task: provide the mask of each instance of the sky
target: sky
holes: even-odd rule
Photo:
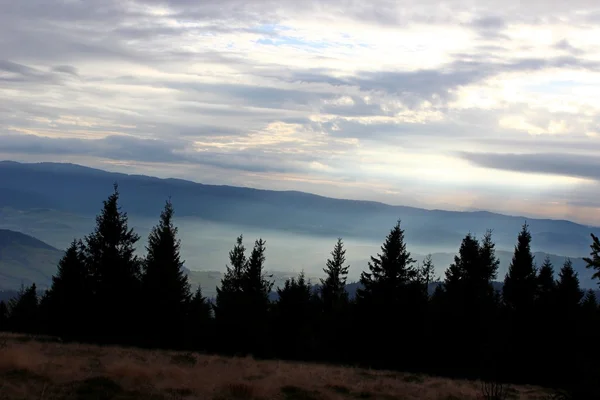
[[[41,161],[72,162],[114,171],[183,178],[201,182],[283,190],[299,190],[335,197],[383,201],[387,203],[456,210],[484,209],[512,214],[563,218],[600,225],[600,23],[600,4],[590,0],[553,1],[529,0],[478,1],[236,0],[203,1],[193,0],[0,0],[0,158],[28,162]]]

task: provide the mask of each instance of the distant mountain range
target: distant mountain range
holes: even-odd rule
[[[172,197],[178,217],[196,217],[209,221],[327,237],[362,238],[381,241],[397,219],[401,219],[410,245],[431,249],[435,252],[455,252],[465,234],[471,232],[481,236],[488,228],[494,229],[494,238],[498,248],[511,251],[522,224],[527,220],[534,238],[533,246],[536,251],[579,257],[589,254],[590,232],[600,234],[600,229],[563,220],[539,219],[503,215],[484,211],[462,212],[431,210],[401,206],[393,206],[375,202],[334,199],[296,191],[271,191],[239,187],[208,185],[177,179],[161,179],[152,177],[108,172],[72,164],[48,163],[25,164],[9,161],[0,162],[0,209],[27,210],[45,209],[90,218],[96,215],[106,197],[111,193],[113,183],[118,182],[121,194],[121,205],[129,214],[157,218],[168,196]]]

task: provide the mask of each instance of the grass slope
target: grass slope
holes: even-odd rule
[[[162,351],[152,351],[114,347],[103,347],[35,341],[28,337],[7,335],[0,343],[4,343],[0,360],[0,398],[8,400],[27,399],[57,400],[62,399],[153,399],[260,400],[274,399],[289,400],[395,399],[452,400],[481,399],[480,383],[384,371],[377,371],[354,368],[278,361],[258,361],[251,358],[227,358],[218,356]],[[514,386],[509,388],[510,399],[542,399],[546,395],[541,389],[529,386]]]
[[[21,284],[28,285],[34,282],[39,285],[45,285],[49,283],[52,275],[56,270],[58,262],[63,252],[31,236],[22,233],[4,229],[0,229],[0,289],[14,289],[20,287]]]

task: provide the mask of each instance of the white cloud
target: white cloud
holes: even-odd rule
[[[600,99],[599,15],[592,0],[550,1],[541,0],[490,2],[452,0],[443,4],[432,0],[404,3],[388,0],[360,1],[224,0],[212,3],[183,0],[86,1],[78,2],[30,0],[0,1],[0,99],[0,153],[6,158],[36,160],[46,157],[164,176],[174,175],[209,182],[316,191],[323,194],[435,207],[462,208],[474,207],[582,218],[584,211],[600,206],[592,190],[582,190],[574,202],[560,194],[589,187],[589,182],[600,179],[580,172],[594,167],[591,157],[600,149]],[[585,161],[573,176],[573,163],[565,162],[557,167],[548,161],[533,169],[523,163],[521,171],[503,161],[506,153],[531,154],[545,160],[578,158]],[[460,153],[497,155],[494,165],[468,163]]]

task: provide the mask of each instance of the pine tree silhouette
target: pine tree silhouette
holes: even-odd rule
[[[567,258],[559,273],[559,278],[556,284],[556,299],[559,309],[566,315],[574,316],[579,310],[581,301],[585,293],[581,290],[578,275],[573,268],[571,259]]]
[[[200,350],[211,350],[213,339],[212,335],[213,323],[213,317],[211,305],[207,298],[203,296],[202,291],[199,285],[188,306],[186,330],[188,337],[187,343],[189,348]]]
[[[315,347],[315,341],[313,321],[316,314],[316,305],[311,284],[306,280],[304,272],[301,272],[297,278],[288,278],[285,282],[283,288],[277,288],[278,298],[275,308],[275,331],[274,337],[276,340],[278,352],[285,358],[299,359],[307,359],[314,355]],[[295,343],[291,347],[290,343]]]
[[[433,262],[432,256],[431,254],[427,254],[424,259],[422,264],[419,270],[419,279],[422,283],[424,292],[427,297],[429,297],[429,285],[435,281],[435,266]]]
[[[545,309],[551,307],[551,301],[554,297],[556,285],[554,278],[554,268],[548,255],[546,257],[538,272],[537,279],[537,298],[536,300],[539,306]]]
[[[327,260],[326,267],[322,270],[326,273],[326,278],[320,280],[321,284],[320,292],[323,305],[325,312],[331,312],[334,310],[339,310],[347,304],[348,300],[348,294],[346,290],[346,284],[349,267],[348,265],[344,265],[346,260],[345,255],[346,251],[343,246],[343,240],[339,238],[331,254],[332,258]]]
[[[592,239],[592,243],[590,246],[592,250],[590,254],[591,257],[585,257],[584,260],[587,263],[586,268],[596,270],[591,279],[598,279],[598,284],[600,287],[600,240],[597,236],[592,233],[591,235]]]
[[[246,349],[245,336],[240,337],[239,332],[246,332],[247,327],[244,326],[244,321],[247,316],[245,309],[246,305],[244,301],[243,284],[247,261],[242,234],[236,240],[234,247],[229,253],[230,265],[226,266],[226,271],[221,281],[221,286],[216,288],[216,301],[213,306],[214,310],[218,341],[217,346],[221,351],[228,353],[235,353]]]
[[[560,336],[560,340],[566,343],[576,343],[580,336],[581,328],[581,303],[584,293],[580,288],[578,275],[573,268],[571,260],[567,258],[559,273],[559,278],[556,284],[556,298],[555,319],[557,330]],[[555,377],[564,383],[569,387],[579,386],[580,379],[584,373],[582,366],[580,355],[580,351],[569,346],[558,346],[555,356],[569,368],[563,368],[561,375]]]
[[[52,284],[42,301],[44,312],[47,316],[48,326],[48,333],[58,335],[65,339],[74,338],[83,338],[87,334],[86,330],[89,323],[89,313],[91,302],[90,294],[89,275],[85,258],[85,248],[81,240],[73,240],[62,258],[59,262],[57,272],[52,278]]]
[[[504,281],[503,292],[503,300],[508,309],[520,315],[531,312],[535,297],[537,283],[536,274],[536,269],[534,263],[534,257],[531,251],[531,235],[528,229],[527,223],[525,223],[518,237],[518,242],[515,248],[514,255],[507,274]]]
[[[9,315],[8,325],[11,331],[22,333],[36,333],[38,330],[38,313],[39,301],[36,284],[34,282],[31,286],[27,287],[22,286],[16,297],[10,300],[8,305]]]
[[[248,350],[253,351],[254,354],[264,354],[267,350],[267,346],[268,342],[267,337],[269,333],[268,322],[270,303],[269,295],[273,286],[273,282],[267,279],[273,277],[265,275],[265,260],[266,242],[261,239],[257,239],[247,263],[246,267],[242,276],[242,290],[244,306],[245,325],[247,330]]]
[[[177,236],[178,230],[173,223],[174,210],[170,198],[166,203],[158,225],[152,228],[148,238],[147,253],[143,266],[142,285],[144,307],[148,312],[144,321],[146,336],[152,346],[167,347],[177,347],[179,335],[178,329],[184,326],[189,302],[191,298],[191,291],[187,276],[183,268],[184,263],[181,259],[180,254],[181,243]]]
[[[418,271],[414,265],[415,261],[407,250],[403,232],[399,220],[387,237],[381,248],[381,252],[368,263],[369,272],[361,272],[360,282],[363,287],[357,290],[356,299],[359,314],[358,319],[360,323],[359,337],[372,341],[373,347],[361,349],[362,355],[370,364],[386,367],[401,361],[408,365],[415,362],[416,349],[406,347],[404,343],[410,342],[421,335],[423,312],[427,300],[418,281]],[[398,326],[401,320],[403,327]]]
[[[102,341],[126,343],[134,343],[140,335],[140,287],[141,261],[134,255],[135,245],[140,238],[132,229],[128,228],[128,218],[126,213],[122,212],[118,204],[119,196],[118,185],[114,184],[114,191],[107,200],[103,201],[103,208],[97,217],[95,230],[85,238],[86,260],[91,276],[91,292],[93,296],[93,304],[90,311],[94,316],[93,323],[90,327],[96,335],[97,340]]]

